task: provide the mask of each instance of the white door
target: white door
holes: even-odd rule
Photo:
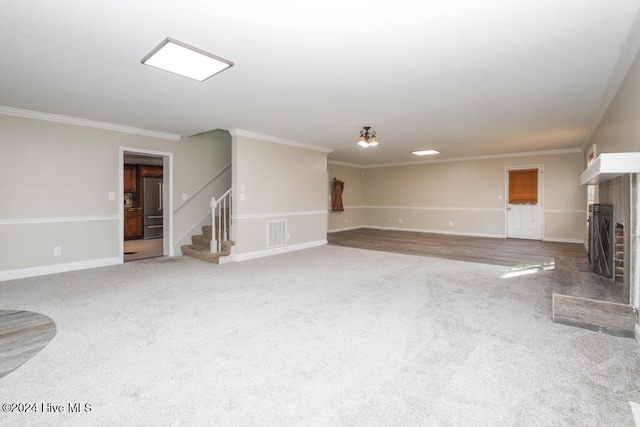
[[[507,238],[515,238],[541,240],[542,238],[540,219],[541,216],[539,204],[508,204],[507,209],[507,223],[508,221],[507,234]]]
[[[507,195],[507,238],[514,238],[540,240],[542,239],[542,207],[540,202],[542,192],[539,184],[542,180],[540,179],[541,168],[529,168],[525,169],[520,168],[516,169],[507,169],[507,176],[508,187]]]

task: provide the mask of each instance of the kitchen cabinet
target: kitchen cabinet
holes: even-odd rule
[[[137,192],[138,184],[138,166],[131,164],[124,164],[124,193],[133,193]]]
[[[142,215],[141,208],[124,208],[124,240],[138,239],[142,239]]]
[[[161,166],[145,165],[140,165],[140,176],[143,177],[147,177],[162,178],[163,176],[163,167]]]

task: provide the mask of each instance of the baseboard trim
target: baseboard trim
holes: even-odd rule
[[[299,244],[293,245],[289,245],[277,248],[252,252],[243,254],[233,254],[233,261],[239,262],[259,258],[286,253],[325,245],[329,242],[325,239],[323,240],[315,241]]]
[[[79,270],[95,268],[121,264],[122,262],[119,257],[113,257],[109,258],[106,258],[60,264],[56,264],[22,269],[12,270],[0,272],[0,282],[4,281],[20,279],[67,272]]]
[[[548,237],[544,237],[542,241],[549,242],[568,243],[583,244],[585,243],[583,239],[568,239],[558,238]]]

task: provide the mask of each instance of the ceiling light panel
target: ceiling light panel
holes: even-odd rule
[[[151,52],[141,60],[142,63],[157,68],[200,81],[203,81],[220,72],[232,66],[232,62],[173,39],[167,38]]]
[[[422,150],[418,151],[413,151],[412,154],[420,156],[431,155],[440,154],[440,152],[436,150]]]

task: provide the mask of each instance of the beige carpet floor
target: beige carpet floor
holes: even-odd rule
[[[142,260],[124,265],[0,283],[0,309],[30,310],[47,315],[57,323],[57,334],[48,346],[21,367],[0,380],[0,403],[32,403],[65,411],[0,412],[0,425],[90,425],[377,426],[423,425],[432,426],[565,426],[634,426],[632,402],[640,402],[640,348],[637,342],[551,322],[552,271],[505,278],[505,267],[330,246],[322,247],[239,263],[212,265],[185,257]]]

